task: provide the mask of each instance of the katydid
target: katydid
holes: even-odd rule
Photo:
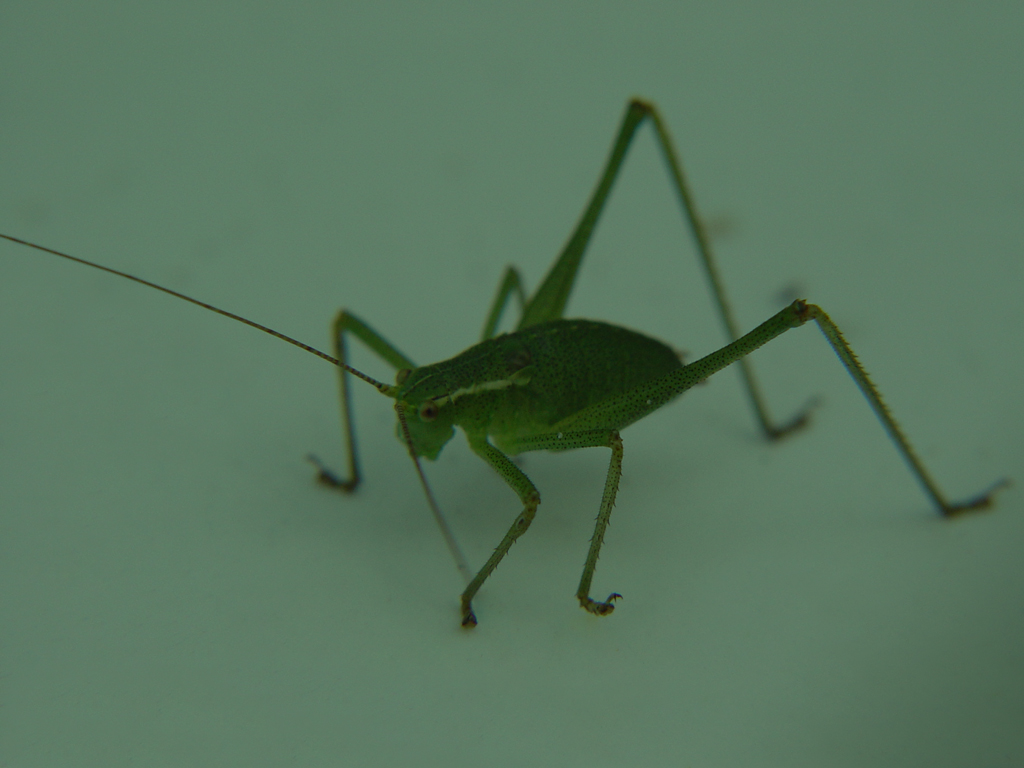
[[[726,297],[704,228],[685,179],[682,166],[660,114],[651,102],[630,101],[601,177],[576,228],[536,292],[526,299],[519,271],[507,267],[488,314],[479,343],[447,361],[419,367],[358,317],[342,309],[332,324],[334,357],[254,322],[137,277],[7,235],[0,237],[136,281],[242,322],[303,348],[338,366],[343,438],[347,449],[347,473],[340,477],[311,456],[322,483],[347,492],[355,491],[361,480],[351,414],[349,374],[359,377],[395,402],[399,435],[412,458],[431,507],[467,585],[461,596],[461,625],[476,626],[472,599],[515,541],[531,526],[541,495],[528,477],[509,457],[528,451],[607,447],[612,453],[596,524],[576,596],[582,608],[597,616],[610,615],[619,593],[598,601],[590,596],[591,583],[619,484],[623,454],[621,430],[656,410],[720,370],[738,361],[745,388],[761,430],[770,441],[781,438],[808,424],[809,407],[782,424],[771,420],[746,355],[788,330],[814,321],[870,404],[900,454],[936,509],[945,517],[989,507],[999,483],[983,493],[960,502],[949,502],[927,471],[837,327],[820,307],[798,299],[750,332],[741,335]],[[730,343],[721,349],[687,364],[666,344],[634,331],[601,322],[563,317],[582,257],[638,127],[650,120]],[[523,507],[487,562],[473,575],[430,492],[419,458],[435,460],[458,426],[464,431],[471,449],[498,473],[518,497]],[[378,381],[347,365],[346,334],[351,334],[398,371],[394,385]],[[514,331],[496,335],[501,315],[514,294],[522,311]]]

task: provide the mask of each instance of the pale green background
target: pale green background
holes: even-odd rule
[[[774,448],[759,441],[732,371],[625,433],[626,473],[594,589],[625,594],[614,617],[596,621],[572,600],[600,493],[608,452],[528,456],[524,466],[544,494],[539,519],[479,596],[477,632],[457,628],[458,577],[428,514],[386,402],[366,386],[355,393],[367,483],[353,499],[314,486],[306,451],[340,462],[333,370],[321,362],[242,327],[132,285],[7,244],[0,246],[0,758],[2,766],[673,765],[698,766],[1016,766],[1024,764],[1024,549],[1021,290],[1024,285],[1024,6],[1012,3],[700,4],[387,4],[6,3],[0,6],[0,229],[135,272],[324,346],[334,309],[352,307],[421,363],[446,357],[473,343],[504,265],[518,263],[533,287],[564,241],[595,180],[628,96],[658,101],[688,163],[701,209],[733,226],[718,248],[742,326],[753,327],[795,291],[823,305],[846,332],[942,485],[958,497],[1007,475],[1017,480],[992,514],[950,524],[939,522],[816,330],[797,331],[754,356],[776,414],[788,414],[813,394],[823,398],[812,430]],[[649,134],[643,133],[587,258],[570,313],[622,322],[701,355],[723,341]],[[519,508],[511,494],[458,438],[428,472],[473,562],[481,562]],[[388,371],[360,352],[356,362],[382,377]]]

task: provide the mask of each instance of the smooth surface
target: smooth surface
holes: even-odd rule
[[[797,330],[753,356],[773,409],[781,418],[815,395],[824,400],[811,430],[777,447],[760,442],[732,371],[624,433],[624,480],[594,587],[625,596],[609,619],[586,616],[572,600],[599,501],[607,451],[527,456],[524,467],[543,493],[538,520],[479,595],[477,631],[458,629],[458,580],[394,429],[389,403],[368,388],[355,392],[366,485],[350,499],[315,486],[306,451],[340,464],[334,374],[326,364],[257,333],[142,288],[4,243],[0,258],[0,763],[13,766],[515,765],[1010,766],[1024,763],[1024,535],[1020,334],[1024,188],[1021,10],[1009,4],[952,10],[929,4],[715,6],[716,10],[553,4],[504,12],[452,4],[339,11],[320,4],[211,10],[208,6],[7,2],[0,12],[0,229],[143,275],[325,347],[331,314],[348,305],[420,363],[448,357],[474,342],[505,264],[516,263],[535,287],[584,207],[628,97],[641,94],[659,103],[686,162],[699,205],[711,221],[732,223],[717,247],[741,325],[752,328],[795,293],[822,305],[843,329],[939,482],[953,496],[972,494],[1003,475],[1016,480],[991,514],[950,523],[938,521],[818,332]],[[701,355],[724,341],[649,134],[640,136],[584,265],[570,313],[627,324]],[[480,564],[518,510],[513,496],[457,439],[427,471],[471,559]],[[369,374],[391,375],[361,353]]]

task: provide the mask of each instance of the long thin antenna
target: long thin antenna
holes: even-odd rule
[[[410,454],[415,466],[432,512],[458,569],[462,575],[467,585],[471,583],[473,575],[468,562],[435,499],[419,460],[415,452],[412,439],[406,421],[402,403],[396,400],[395,406],[402,432]]]
[[[15,237],[0,233],[0,237],[13,242],[107,272],[149,287],[235,320],[287,342],[321,358],[335,365],[341,365],[339,360],[313,347],[272,329],[228,311],[224,310],[181,293],[127,273],[108,267]]]
[[[79,263],[124,278],[167,294],[242,323],[291,344],[336,366],[342,367],[350,373],[375,386],[378,390],[387,395],[393,390],[393,386],[376,380],[349,366],[342,363],[336,358],[314,347],[261,324],[173,290],[122,271],[101,265],[57,250],[8,235],[0,233],[0,238]]]

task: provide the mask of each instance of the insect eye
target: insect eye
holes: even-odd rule
[[[405,368],[396,371],[396,384],[401,386],[411,373],[411,369]]]
[[[428,401],[420,406],[418,414],[421,420],[427,422],[434,420],[438,414],[438,406],[432,401]]]

